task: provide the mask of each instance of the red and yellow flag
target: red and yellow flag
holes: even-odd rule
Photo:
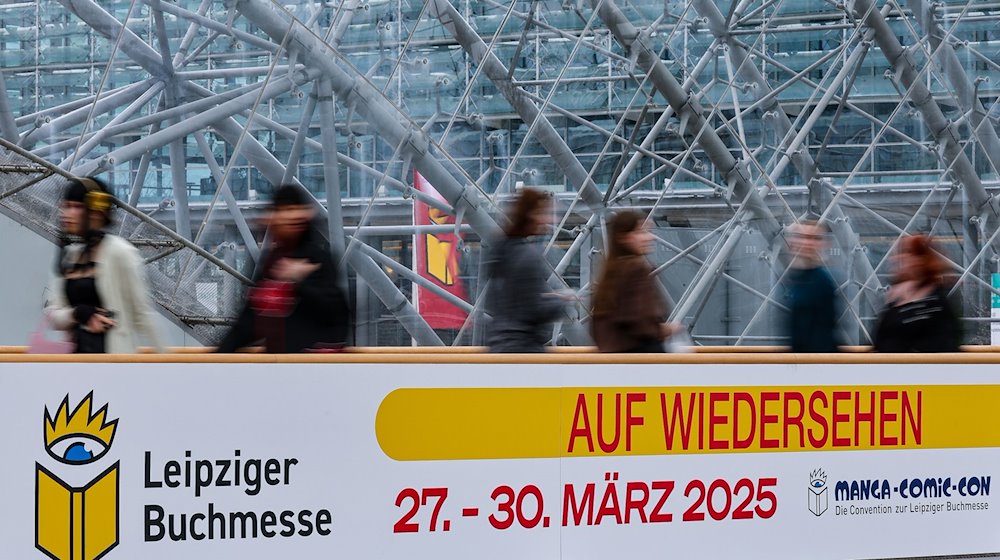
[[[459,276],[460,266],[460,252],[458,246],[462,236],[453,232],[447,233],[417,233],[416,238],[416,272],[421,276],[431,281],[441,288],[464,300],[466,296],[463,284]],[[417,288],[417,305],[420,313],[433,329],[458,329],[462,327],[467,317],[466,313],[429,290]],[[416,199],[414,203],[414,225],[454,225],[455,217]],[[414,185],[417,190],[443,201],[443,197],[415,170],[414,175]]]

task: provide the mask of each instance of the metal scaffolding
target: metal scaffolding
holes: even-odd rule
[[[504,207],[521,185],[554,191],[557,228],[542,241],[553,286],[576,290],[584,303],[552,332],[554,343],[586,343],[588,297],[600,270],[606,220],[615,209],[636,208],[649,215],[659,242],[651,258],[678,320],[687,324],[696,341],[708,344],[781,343],[783,334],[784,229],[799,218],[820,218],[833,232],[826,261],[840,285],[842,327],[850,342],[867,343],[892,269],[888,257],[900,236],[921,232],[935,234],[954,271],[970,343],[989,343],[1000,225],[999,48],[1000,3],[967,0],[851,0],[665,0],[564,2],[553,0],[366,0],[322,1],[212,0],[44,0],[0,6],[0,211],[53,240],[60,182],[70,175],[100,175],[113,185],[126,211],[119,229],[144,254],[154,293],[164,313],[206,343],[215,342],[240,303],[244,287],[259,260],[263,235],[255,223],[271,188],[292,182],[309,191],[323,210],[324,232],[349,269],[340,281],[355,303],[356,340],[371,344],[474,344],[482,341],[486,255],[502,229]],[[418,235],[455,235],[462,291],[432,278],[419,267]],[[443,327],[420,306],[418,292],[438,298],[466,318],[463,328]],[[418,223],[418,202],[454,219],[454,225]],[[417,175],[437,192],[417,188]]]

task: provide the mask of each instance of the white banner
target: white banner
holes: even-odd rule
[[[6,441],[0,468],[4,491],[0,514],[0,548],[5,558],[62,560],[271,558],[598,559],[623,557],[847,559],[969,554],[1000,551],[1000,508],[991,485],[1000,461],[1000,428],[995,411],[1000,393],[1000,374],[990,365],[724,365],[264,364],[1,364],[0,373]]]

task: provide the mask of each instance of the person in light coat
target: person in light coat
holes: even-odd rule
[[[148,297],[142,259],[137,249],[127,241],[106,231],[110,224],[114,200],[106,185],[93,178],[71,180],[60,207],[60,218],[63,235],[45,312],[50,325],[55,329],[67,331],[75,346],[75,353],[135,353],[140,346],[140,336],[144,335],[148,343],[160,350],[162,345],[154,324],[154,315]]]

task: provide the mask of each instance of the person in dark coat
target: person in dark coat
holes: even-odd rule
[[[801,221],[790,228],[789,246],[792,253],[791,269],[785,283],[786,304],[789,309],[787,322],[785,326],[792,352],[803,353],[830,353],[838,351],[839,341],[837,334],[837,287],[830,273],[823,265],[822,254],[828,229],[814,221]]]
[[[551,271],[544,266],[544,259],[533,238],[545,232],[551,224],[551,202],[548,193],[525,188],[520,195],[511,214],[505,237],[494,251],[489,267],[490,281],[489,308],[493,319],[487,344],[492,353],[544,353],[544,347],[551,337],[551,328],[573,296],[568,294],[551,292],[546,281]]]
[[[262,343],[268,353],[293,353],[341,348],[346,344],[349,328],[349,312],[345,297],[338,285],[337,270],[331,251],[314,226],[315,209],[301,189],[295,186],[283,186],[276,191],[267,219],[272,242],[262,255],[262,263],[247,296],[247,302],[234,326],[219,344],[217,352],[228,353],[247,346]]]
[[[874,350],[878,352],[957,352],[960,348],[961,334],[957,317],[948,300],[944,275],[947,269],[945,261],[934,248],[931,239],[924,235],[914,235],[901,238],[894,259],[894,276],[887,297],[887,305],[880,316],[873,340]]]
[[[623,211],[614,215],[608,225],[608,249],[602,273],[596,287],[592,317],[592,335],[600,352],[664,353],[664,341],[680,328],[665,321],[670,310],[653,275],[653,270],[645,257],[652,249],[654,238],[643,215],[634,211]]]

